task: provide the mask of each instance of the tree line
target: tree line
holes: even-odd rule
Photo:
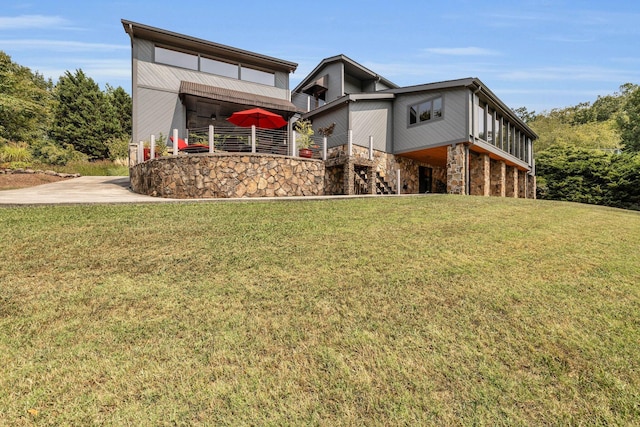
[[[6,152],[21,153],[23,159],[34,159],[46,164],[63,164],[75,160],[94,160],[126,158],[131,130],[131,117],[132,101],[130,95],[121,87],[114,88],[108,85],[103,92],[95,81],[79,69],[74,72],[66,71],[55,84],[49,79],[45,79],[42,75],[12,61],[10,56],[0,50],[0,148]]]
[[[587,102],[561,109],[556,109],[538,114],[523,108],[515,109],[516,113],[538,134],[539,138],[535,143],[535,157],[538,197],[542,199],[569,201],[640,210],[640,86],[628,83],[622,85],[617,93],[599,97],[592,103]]]

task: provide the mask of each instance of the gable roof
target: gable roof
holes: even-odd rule
[[[219,57],[234,59],[242,63],[276,71],[282,71],[290,73],[297,69],[298,64],[296,63],[272,57],[201,39],[122,19],[121,21],[125,31],[132,38],[134,37],[184,48],[199,53]]]
[[[501,114],[507,116],[511,122],[516,122],[534,138],[538,138],[538,135],[516,114],[505,104],[477,77],[470,77],[459,79],[404,87],[385,90],[380,92],[387,93],[392,93],[396,95],[426,91],[430,91],[445,90],[457,88],[467,88],[475,92],[481,93],[488,101],[492,103],[501,110]]]
[[[399,86],[365,67],[353,60],[343,54],[323,59],[312,71],[304,78],[292,92],[297,92],[315,81],[313,77],[324,67],[332,63],[341,62],[345,65],[345,72],[358,78],[365,80],[376,80],[392,88],[398,88]]]

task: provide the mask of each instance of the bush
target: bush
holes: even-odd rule
[[[113,161],[120,159],[127,159],[129,155],[129,138],[113,138],[107,142],[107,146],[109,154],[109,159]]]
[[[70,162],[84,161],[88,160],[86,155],[75,150],[70,144],[63,148],[52,143],[46,143],[37,148],[37,157],[39,161],[46,164],[63,166]]]
[[[26,143],[16,143],[10,142],[0,147],[0,162],[4,162],[13,163],[13,162],[28,163],[32,160],[33,156],[31,151]]]

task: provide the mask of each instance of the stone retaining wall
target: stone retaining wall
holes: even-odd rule
[[[171,198],[219,198],[306,196],[324,195],[324,177],[325,171],[324,162],[320,160],[265,154],[206,153],[163,157],[151,160],[135,165],[130,169],[131,185],[133,191],[142,194]]]
[[[64,178],[73,178],[80,177],[80,174],[76,173],[69,173],[57,172],[50,170],[36,170],[28,168],[24,169],[22,168],[14,169],[4,168],[0,168],[0,174],[42,174]]]

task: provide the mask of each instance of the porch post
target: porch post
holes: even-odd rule
[[[209,153],[213,153],[214,151],[214,143],[215,145],[214,136],[214,127],[213,125],[209,125],[209,132],[208,136],[209,146]]]
[[[137,156],[136,163],[138,164],[144,162],[144,143],[143,141],[139,141],[137,149]]]
[[[327,138],[325,135],[323,138],[323,146],[322,159],[326,161],[327,157]]]
[[[398,167],[397,174],[397,192],[396,190],[397,195],[400,195],[401,193],[401,172],[399,168]]]
[[[152,134],[150,138],[150,159],[154,159],[155,157],[155,150],[156,146],[155,135]]]
[[[296,145],[297,133],[294,129],[292,132],[291,151],[291,156],[295,156],[296,154]]]
[[[353,136],[352,131],[350,128],[348,131],[348,144],[347,148],[348,152],[348,157],[351,157],[352,155],[352,148],[353,144],[352,139]]]
[[[252,153],[256,154],[256,127],[257,126],[253,125],[251,127],[251,141]]]
[[[369,160],[373,160],[373,136],[370,135],[369,138]]]
[[[173,154],[174,156],[178,155],[178,131],[177,129],[173,129]]]

